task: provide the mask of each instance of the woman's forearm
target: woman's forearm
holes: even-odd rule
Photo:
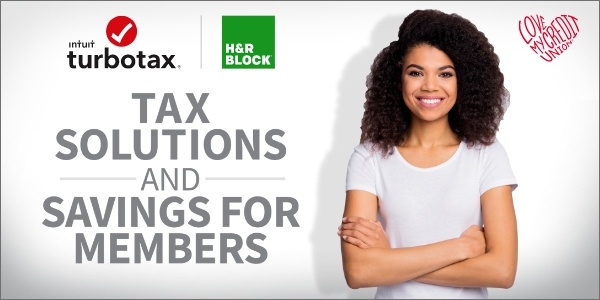
[[[351,288],[369,287],[402,283],[466,259],[484,254],[486,249],[485,237],[480,226],[472,226],[466,229],[459,237],[421,246],[391,249],[388,243],[371,243],[367,245],[355,242],[361,237],[366,240],[376,236],[387,241],[387,238],[380,225],[373,225],[377,212],[377,198],[372,194],[364,191],[352,190],[347,192],[346,206],[344,213],[343,224],[340,228],[341,244],[344,272],[347,283]]]
[[[507,263],[503,262],[498,256],[493,253],[487,253],[483,255],[456,263],[416,278],[415,281],[437,285],[463,287],[486,287],[509,288],[513,285],[516,273],[515,264]]]
[[[516,274],[518,255],[518,242],[516,218],[512,201],[512,191],[510,186],[501,186],[490,190],[482,195],[482,212],[485,222],[486,254],[454,264],[417,278],[417,281],[431,284],[449,286],[486,287],[510,288],[514,282]]]
[[[432,244],[417,247],[390,249],[374,248],[362,249],[346,242],[342,241],[342,252],[346,281],[351,288],[371,287],[401,283],[418,277],[463,260],[473,255],[463,239],[456,238]]]

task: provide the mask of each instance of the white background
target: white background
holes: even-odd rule
[[[491,298],[598,298],[599,107],[598,86],[598,2],[420,2],[280,2],[101,2],[2,2],[1,151],[2,298],[320,298],[373,297],[374,289],[350,290],[344,283],[337,230],[343,208],[346,162],[359,139],[366,76],[375,55],[393,40],[404,17],[415,9],[433,8],[463,15],[486,34],[500,58],[506,86],[511,94],[511,103],[497,136],[507,150],[520,186],[514,193],[519,229],[519,266],[515,285],[509,290],[490,289]],[[159,156],[151,161],[87,160],[80,155],[69,162],[54,157],[62,148],[56,143],[56,134],[67,127],[79,133],[95,127],[110,135],[111,129],[120,129],[123,152],[132,152],[133,129],[199,129],[201,133],[218,127],[233,135],[236,129],[267,131],[276,128],[285,130],[286,157],[278,161],[229,158],[219,161],[189,159],[189,139],[181,139],[179,161],[168,160],[167,138],[159,139]],[[90,238],[97,232],[162,233],[234,232],[244,237],[255,231],[268,236],[262,244],[270,254],[264,264],[209,264],[176,264],[145,262],[139,264],[75,263],[75,232],[83,232]],[[117,228],[113,219],[109,228],[84,228],[78,220],[73,228],[47,228],[41,222],[50,217],[41,206],[46,197],[59,196],[65,200],[61,209],[66,215],[73,197],[155,196],[158,202],[173,194],[187,201],[198,194],[211,200],[206,208],[211,214],[210,226],[198,229],[187,226],[176,228]],[[272,70],[221,70],[221,15],[274,15],[276,19],[276,68]],[[274,221],[262,228],[252,228],[238,217],[231,228],[221,227],[221,198],[227,196],[263,196],[273,203],[276,196],[295,197],[301,206],[296,216],[301,227],[276,228]],[[536,13],[550,20],[563,13],[577,17],[580,31],[570,48],[552,62],[543,61],[525,43],[518,33],[518,21]],[[94,50],[74,49],[79,54],[101,54],[105,46],[115,53],[175,54],[176,70],[74,70],[67,67],[68,42],[95,40]],[[139,191],[146,168],[196,168],[202,177],[237,176],[285,177],[284,181],[202,181],[197,191]],[[173,92],[184,120],[190,108],[184,93],[211,93],[204,107],[211,124],[175,124],[167,118],[164,124],[153,124],[163,93]],[[121,50],[109,44],[105,34],[106,23],[115,16],[128,15],[138,25],[138,36],[133,44]],[[149,103],[149,124],[139,124],[139,101],[130,99],[133,92],[156,93],[158,99]],[[66,181],[59,178],[72,176],[137,177],[136,181]],[[219,260],[217,238],[212,256]],[[256,255],[244,247],[240,255]],[[272,149],[262,142],[261,152]]]

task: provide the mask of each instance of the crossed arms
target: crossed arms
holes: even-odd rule
[[[485,230],[478,226],[474,225],[466,229],[459,237],[431,244],[414,247],[391,249],[381,224],[375,222],[377,214],[377,197],[369,192],[354,190],[347,191],[343,222],[338,233],[342,238],[341,243],[344,272],[348,286],[355,288],[397,284],[410,280],[437,285],[463,287],[488,287],[511,288],[515,278],[517,262],[517,227],[512,198],[512,190],[510,186],[501,186],[486,191],[481,197],[482,214]]]

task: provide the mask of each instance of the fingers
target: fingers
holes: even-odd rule
[[[357,223],[346,223],[346,224],[339,225],[338,230],[343,231],[349,231],[346,233],[353,235],[352,232],[356,232],[361,234],[367,237],[377,237],[377,228],[371,228],[363,224]]]
[[[351,236],[343,235],[342,237],[344,240],[345,241],[349,243],[359,247],[363,249],[370,248],[370,246],[366,244],[366,243],[359,239]]]
[[[379,221],[373,221],[359,217],[350,217],[352,216],[342,218],[342,223],[338,228],[338,236],[342,237],[344,241],[364,249],[369,248],[381,248],[390,249],[390,243],[388,238],[382,225]]]
[[[338,231],[338,235],[342,237],[352,237],[350,238],[359,240],[367,246],[373,246],[375,242],[374,239],[376,239],[372,233],[369,235],[365,234],[362,232],[358,230],[352,229],[341,229],[339,230]]]
[[[376,230],[378,226],[377,223],[379,222],[376,222],[366,219],[360,217],[356,217],[350,216],[348,217],[344,217],[342,220],[342,225],[347,224],[359,224],[371,230]]]
[[[369,245],[371,245],[374,243],[373,239],[377,240],[380,237],[378,232],[382,230],[374,223],[370,221],[365,219],[361,219],[356,222],[348,222],[344,223],[338,227],[338,231],[340,231],[342,235],[348,235],[362,240]]]
[[[460,235],[463,236],[467,236],[475,234],[483,233],[483,227],[476,225],[471,225]]]
[[[483,227],[475,225],[471,225],[461,234],[461,238],[466,242],[467,248],[467,258],[475,257],[485,253],[486,247],[486,243],[484,231]]]
[[[363,248],[373,247],[377,242],[380,237],[378,231],[383,231],[380,223],[359,217],[346,217],[342,219],[342,224],[338,228],[338,235],[343,238],[347,242]]]

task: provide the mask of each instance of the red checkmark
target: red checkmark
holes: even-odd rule
[[[124,16],[117,16],[110,20],[106,28],[106,34],[109,41],[114,45],[119,47],[123,47],[127,46],[132,43],[135,39],[137,35],[137,27],[134,21],[128,17]]]

